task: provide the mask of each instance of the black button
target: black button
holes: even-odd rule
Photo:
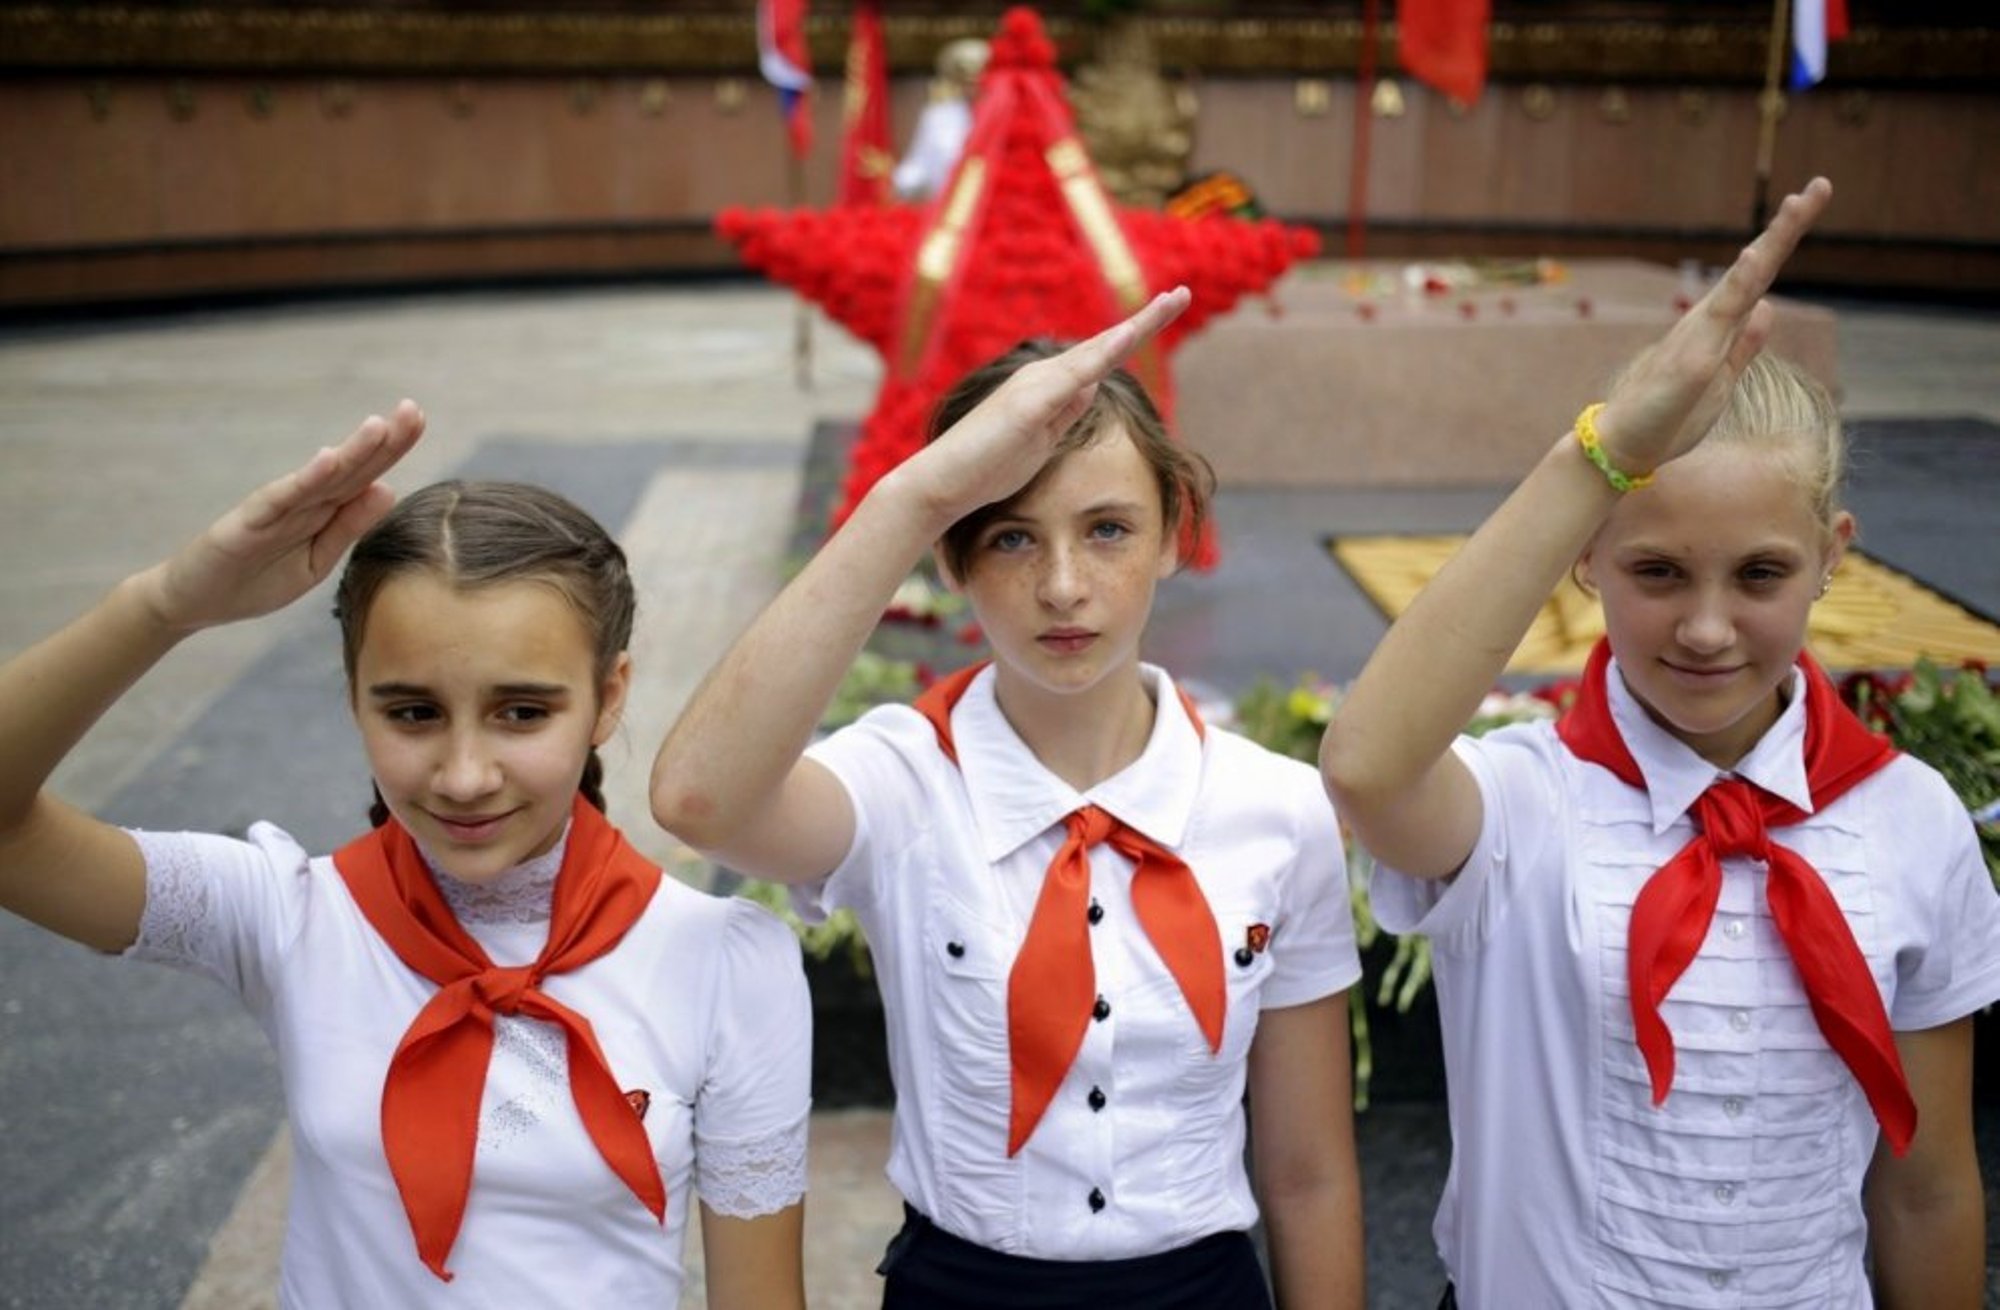
[[[1099,924],[1104,916],[1103,906],[1093,899],[1087,913],[1088,922],[1093,925]]]
[[[946,944],[946,951],[953,958],[961,958],[966,954],[966,949],[962,942],[951,941]]]
[[[1100,994],[1096,999],[1092,1011],[1092,1015],[1095,1020],[1102,1021],[1109,1017],[1111,1010],[1110,1003]]]
[[[1093,1212],[1098,1212],[1104,1209],[1107,1203],[1105,1198],[1100,1189],[1092,1188],[1088,1198],[1088,1202]]]
[[[1089,1093],[1087,1098],[1090,1108],[1095,1112],[1101,1111],[1107,1103],[1107,1098],[1101,1088],[1093,1086]]]
[[[1253,951],[1247,946],[1238,948],[1234,954],[1235,961],[1241,967],[1247,968],[1251,966],[1255,957]]]

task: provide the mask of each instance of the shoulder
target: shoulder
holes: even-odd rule
[[[769,1037],[783,1033],[794,1039],[810,1027],[810,1001],[799,940],[793,930],[772,912],[744,897],[710,897],[720,908],[720,923],[715,935],[713,979],[716,1021],[725,1027],[748,1027]]]
[[[857,719],[813,743],[808,750],[813,757],[835,766],[849,758],[886,755],[898,757],[916,764],[945,761],[939,748],[936,730],[926,718],[911,706],[900,704],[887,704],[872,708]]]
[[[312,872],[335,875],[331,856],[312,857],[290,833],[269,822],[255,822],[242,837],[211,833],[127,830],[139,847],[151,880],[193,875],[225,885],[243,881],[251,885],[268,884],[274,889],[302,886]]]
[[[719,894],[698,888],[664,872],[653,902],[663,924],[670,925],[677,939],[676,948],[683,953],[711,954],[720,961],[741,955],[797,956],[797,940],[791,929],[773,913],[744,896]]]
[[[740,895],[727,898],[710,897],[722,906],[722,934],[724,954],[740,967],[797,967],[801,954],[798,938],[792,928],[769,909]]]
[[[1310,796],[1326,802],[1319,772],[1314,766],[1272,750],[1232,730],[1211,725],[1204,729],[1203,747],[1205,785],[1227,788],[1233,797],[1251,800],[1261,797],[1276,805],[1294,804],[1302,796]]]
[[[902,808],[921,810],[938,791],[957,784],[958,771],[940,749],[934,727],[918,712],[907,705],[895,704],[873,708],[861,717],[809,746],[806,755],[834,775],[859,811]]]
[[[1941,773],[1931,765],[1911,754],[1899,752],[1891,762],[1855,788],[1856,793],[1893,806],[1913,819],[1936,820],[1949,818],[1969,822],[1964,804]]]
[[[1337,816],[1317,768],[1264,747],[1234,732],[1212,728],[1207,729],[1196,825],[1212,839],[1228,842],[1279,838],[1294,849],[1338,852],[1341,848]]]
[[[1901,752],[1894,759],[1813,816],[1818,824],[1864,843],[1920,876],[1929,870],[1943,867],[1965,850],[1977,851],[1978,833],[1964,803],[1941,773],[1925,761]]]
[[[1619,794],[1644,795],[1616,778],[1609,770],[1587,765],[1575,757],[1557,734],[1553,719],[1506,724],[1481,734],[1463,733],[1453,743],[1453,751],[1471,772],[1488,802],[1543,804],[1546,797],[1579,797],[1586,788],[1597,794],[1591,782],[1614,788]]]

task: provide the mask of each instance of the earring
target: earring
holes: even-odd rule
[[[1831,573],[1823,576],[1821,583],[1816,593],[1815,599],[1819,599],[1823,598],[1828,594],[1831,584]]]

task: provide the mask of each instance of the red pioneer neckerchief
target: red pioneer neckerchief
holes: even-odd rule
[[[1012,1157],[1030,1137],[1073,1062],[1090,1022],[1096,994],[1088,921],[1089,849],[1105,841],[1136,865],[1131,894],[1139,922],[1176,981],[1213,1053],[1220,1049],[1227,1004],[1218,927],[1190,867],[1163,846],[1095,806],[1083,806],[1064,819],[1068,835],[1048,867],[1027,934],[1009,974],[1008,1021],[1012,1092],[1008,1154]],[[936,730],[940,750],[957,765],[958,759],[950,725],[951,710],[984,664],[963,669],[932,685],[914,704]],[[1194,704],[1182,692],[1181,701],[1198,735],[1205,731]]]
[[[1797,969],[1821,1033],[1860,1083],[1896,1155],[1905,1153],[1915,1129],[1916,1113],[1879,991],[1849,924],[1817,870],[1799,854],[1771,839],[1771,830],[1799,823],[1807,812],[1741,778],[1714,782],[1693,804],[1697,835],[1647,880],[1634,905],[1628,939],[1631,1003],[1637,1038],[1650,1075],[1654,1104],[1662,1104],[1672,1083],[1675,1057],[1672,1035],[1659,1013],[1660,1004],[1700,949],[1719,899],[1722,858],[1739,855],[1767,862],[1766,893],[1773,919]],[[1813,808],[1822,808],[1895,758],[1894,746],[1867,729],[1842,703],[1830,680],[1809,655],[1800,654],[1806,689],[1804,759]],[[1612,718],[1606,685],[1610,646],[1601,640],[1590,658],[1577,699],[1556,726],[1560,738],[1577,758],[1603,766],[1630,786],[1645,790],[1645,779]]]
[[[336,852],[334,862],[364,916],[405,965],[439,985],[402,1037],[385,1079],[381,1111],[383,1145],[424,1263],[441,1279],[451,1279],[444,1263],[460,1229],[471,1186],[480,1103],[493,1045],[495,1016],[519,1014],[555,1023],[566,1035],[571,1093],[585,1128],[607,1164],[657,1219],[665,1222],[664,1184],[640,1119],[613,1077],[588,1020],[540,991],[544,978],[588,964],[614,947],[648,905],[659,883],[661,872],[633,850],[598,810],[579,795],[574,805],[564,858],[555,883],[548,938],[537,960],[526,966],[498,968],[452,915],[410,834],[394,819]]]

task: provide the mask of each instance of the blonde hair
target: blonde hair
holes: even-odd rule
[[[1740,446],[1756,448],[1785,443],[1784,455],[1792,464],[1798,483],[1822,526],[1830,530],[1841,509],[1841,493],[1846,467],[1846,443],[1837,408],[1828,391],[1798,364],[1766,351],[1756,356],[1739,378],[1724,409],[1705,438],[1704,446]]]

